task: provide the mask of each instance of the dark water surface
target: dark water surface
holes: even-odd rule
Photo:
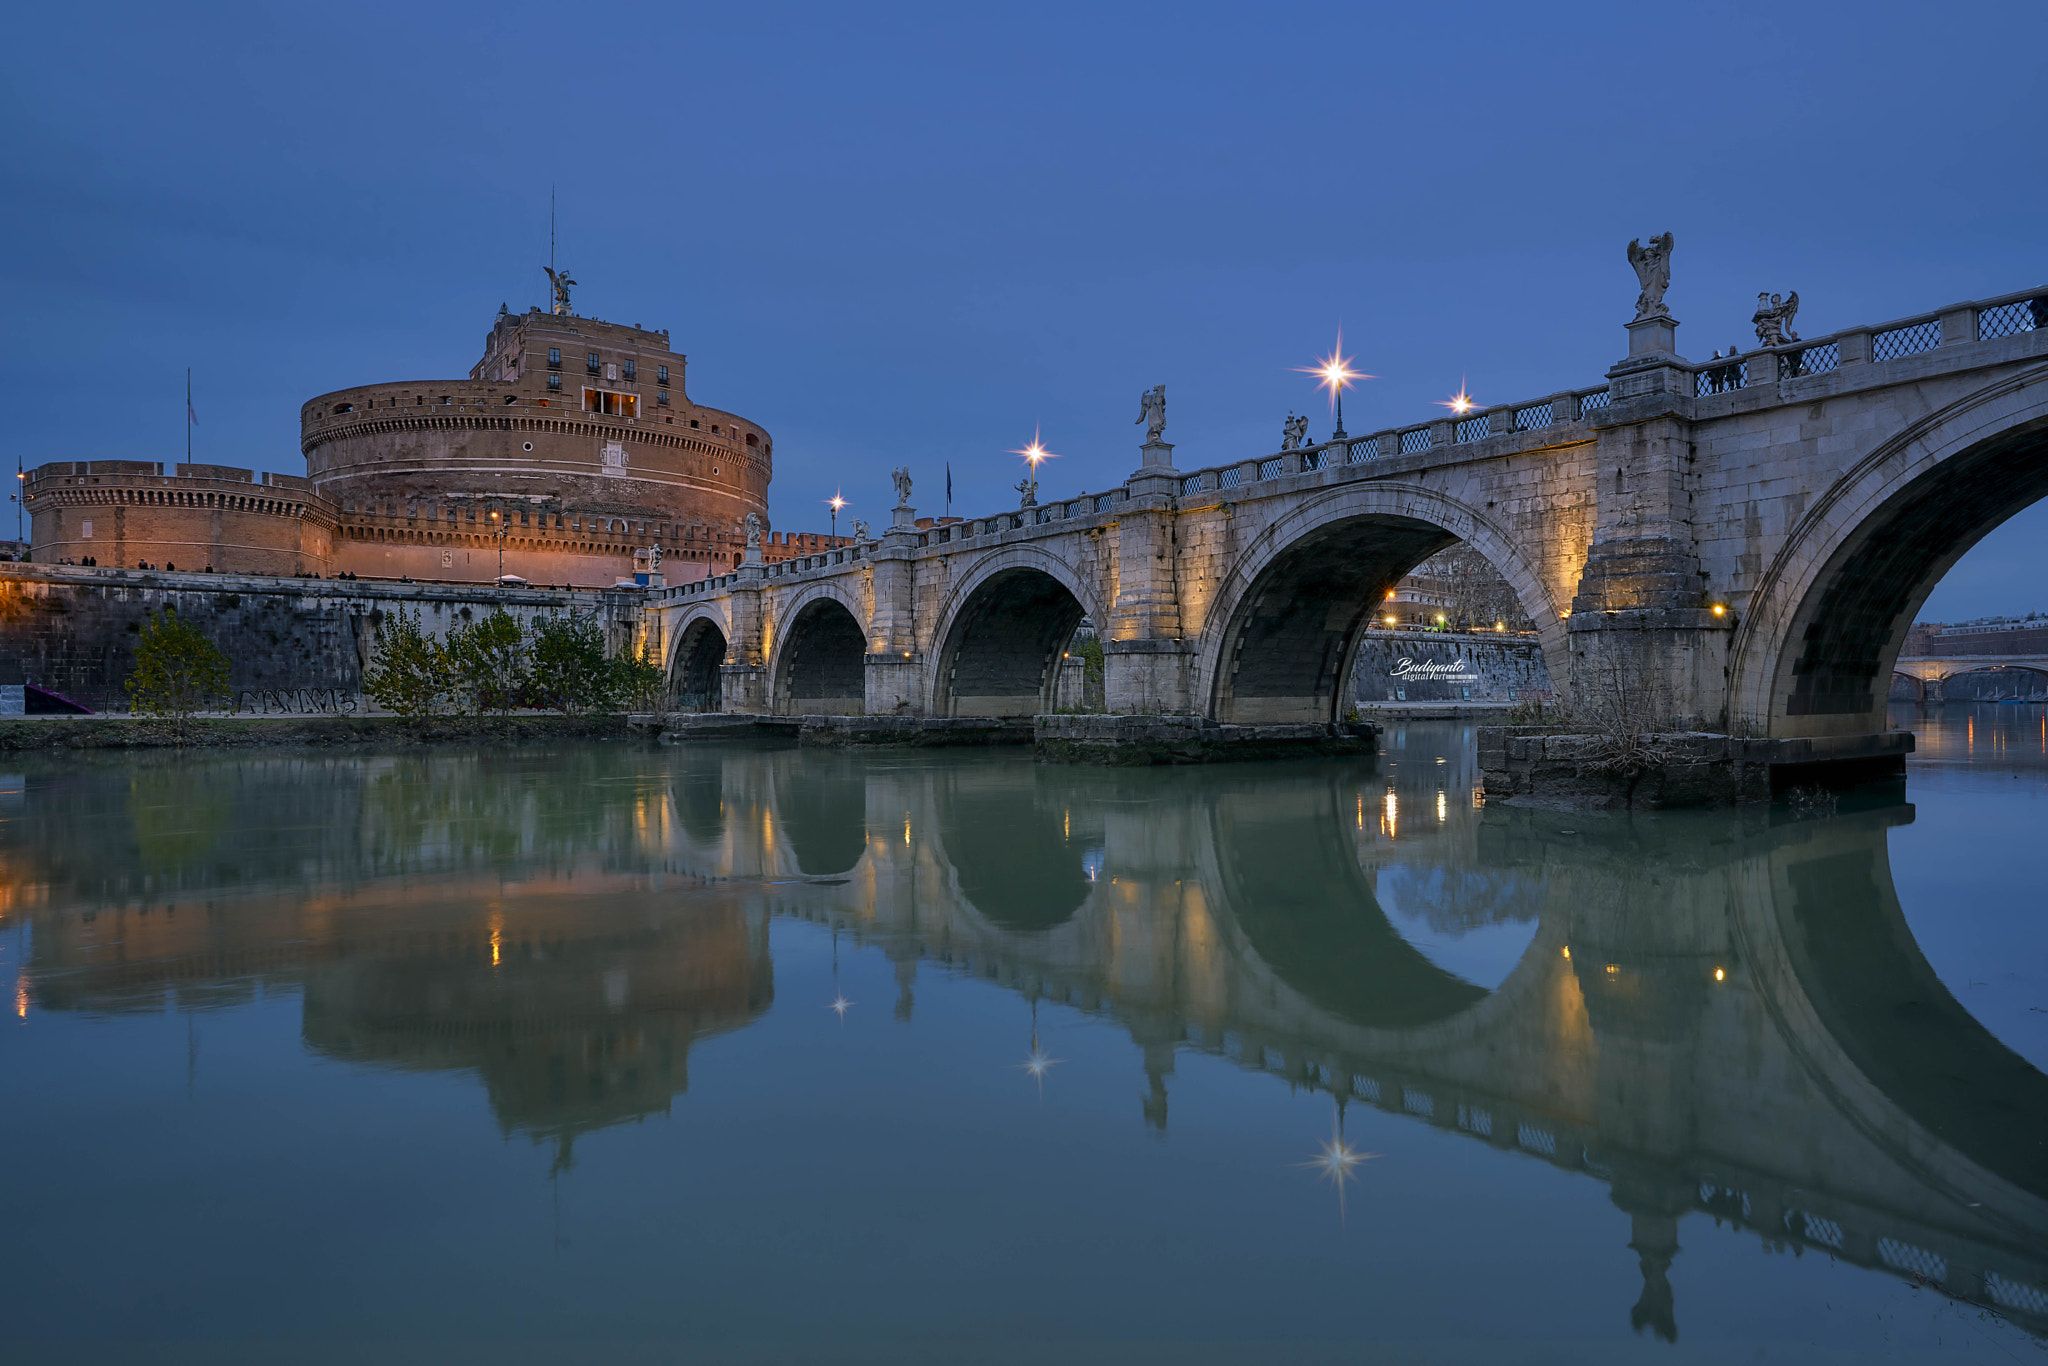
[[[1392,732],[1380,759],[1125,773],[1040,766],[1016,752],[846,755],[754,746],[22,759],[0,781],[0,969],[13,1009],[0,1034],[0,1356],[12,1361],[2048,1361],[2048,912],[2048,718],[2041,707],[1979,706],[1900,715],[1923,736],[1902,803],[1624,817],[1477,808],[1469,728],[1442,722]]]

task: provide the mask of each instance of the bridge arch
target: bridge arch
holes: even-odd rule
[[[928,693],[932,715],[1012,716],[1037,714],[1052,710],[1061,653],[1084,616],[1100,625],[1106,616],[1095,585],[1066,562],[1036,546],[1007,547],[980,560],[952,587],[941,606]]]
[[[684,711],[718,711],[723,709],[723,667],[727,660],[731,635],[729,624],[715,604],[707,603],[694,608],[678,622],[671,637],[673,644],[668,666],[667,694],[674,709]]]
[[[1942,577],[1983,535],[2048,493],[2048,365],[2036,365],[2012,374],[1920,419],[1862,457],[1814,501],[1760,580],[1734,642],[1730,682],[1731,718],[1775,736],[1853,734],[1884,729],[1885,692],[1876,683],[1893,672],[1909,624]]]
[[[1341,487],[1302,502],[1259,532],[1218,586],[1204,619],[1192,690],[1216,720],[1252,723],[1337,720],[1348,702],[1347,685],[1364,628],[1394,583],[1423,559],[1458,540],[1468,543],[1503,575],[1536,628],[1552,678],[1568,678],[1566,642],[1556,598],[1514,539],[1474,508],[1420,485],[1379,482]]]
[[[827,581],[807,585],[782,604],[770,658],[771,710],[780,715],[857,715],[866,711],[866,671],[867,637],[865,608],[837,582]]]

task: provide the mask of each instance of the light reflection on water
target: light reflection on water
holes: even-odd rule
[[[0,1306],[16,1336],[40,1339],[747,1342],[924,1343],[931,1360],[958,1359],[961,1341],[1136,1342],[1259,1342],[1268,1361],[1306,1342],[1572,1343],[1573,1359],[1658,1356],[1667,1337],[1714,1354],[1927,1345],[2000,1358],[2048,1323],[2048,1084],[2040,1074],[2043,942],[2031,843],[2048,757],[2027,747],[2038,708],[1979,707],[1925,719],[1909,797],[1814,820],[1771,811],[1568,817],[1474,806],[1469,728],[1440,722],[1397,729],[1379,760],[1130,773],[1037,766],[1015,753],[834,755],[750,746],[29,760],[0,817],[0,970],[17,987],[2,1054]]]

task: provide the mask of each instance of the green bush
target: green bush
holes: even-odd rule
[[[664,701],[665,677],[660,661],[644,645],[622,652],[610,661],[613,683],[612,696],[630,712],[647,713],[661,710]]]
[[[520,700],[527,687],[527,637],[517,621],[501,609],[494,609],[488,616],[449,632],[446,647],[459,703],[465,711],[474,714],[493,713],[504,717]]]
[[[417,722],[435,714],[443,706],[453,682],[453,667],[447,649],[422,631],[418,614],[396,611],[377,624],[378,654],[364,671],[363,692],[395,715]]]
[[[142,627],[136,651],[136,668],[124,684],[134,711],[174,720],[182,731],[190,717],[207,703],[228,691],[229,660],[225,653],[167,606]]]
[[[618,704],[620,672],[606,657],[603,634],[594,616],[568,616],[537,619],[532,630],[530,693],[536,703],[572,715],[595,711],[609,711]]]

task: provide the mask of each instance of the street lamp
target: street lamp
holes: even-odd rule
[[[1008,452],[1019,455],[1025,459],[1029,468],[1026,483],[1018,487],[1025,493],[1028,505],[1035,505],[1038,468],[1044,460],[1058,457],[1043,446],[1039,430],[1035,426],[1033,441],[1023,448]]]
[[[840,492],[836,491],[831,499],[825,500],[831,512],[831,538],[836,546],[836,520],[838,512],[844,507],[848,505]]]
[[[1330,354],[1309,367],[1294,367],[1297,371],[1318,376],[1318,386],[1330,391],[1335,426],[1331,441],[1346,439],[1341,410],[1342,392],[1355,380],[1377,378],[1349,368],[1353,357],[1342,355],[1342,336],[1340,327],[1335,346]]]
[[[490,519],[494,527],[498,545],[499,571],[499,586],[503,588],[504,568],[504,543],[506,528],[503,516],[500,511],[494,509],[490,513]]]

